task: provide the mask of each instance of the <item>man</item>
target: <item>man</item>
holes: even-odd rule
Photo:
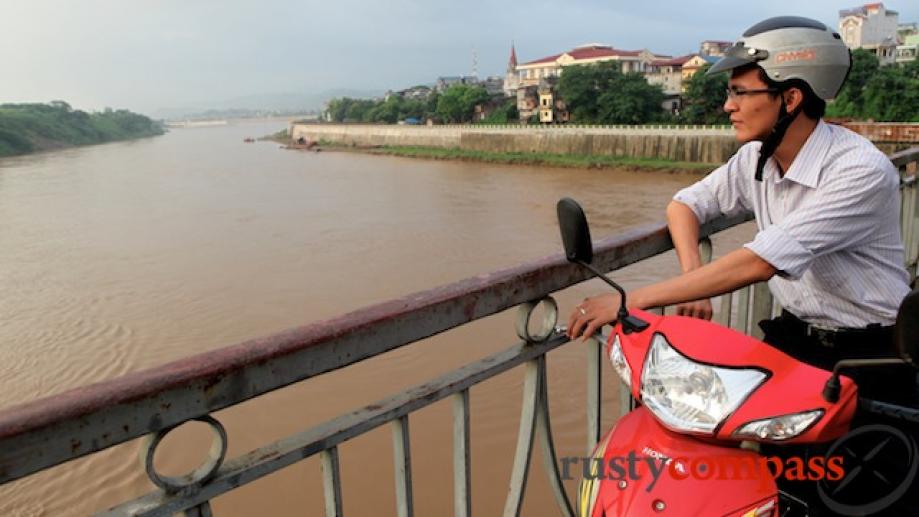
[[[899,174],[889,160],[866,139],[841,127],[828,125],[821,120],[827,100],[837,95],[848,73],[852,58],[838,35],[817,21],[794,16],[768,19],[752,27],[708,73],[731,72],[724,110],[729,113],[738,140],[746,144],[726,163],[704,179],[678,193],[667,209],[668,224],[683,272],[681,276],[635,290],[627,296],[631,308],[645,308],[677,304],[677,314],[709,319],[713,312],[708,298],[768,279],[770,290],[785,310],[780,318],[762,323],[767,342],[800,359],[823,368],[831,368],[839,358],[893,355],[892,328],[899,304],[909,291],[899,227]],[[749,210],[754,212],[758,231],[754,241],[704,266],[698,251],[699,225],[722,214],[733,214]],[[589,336],[602,325],[615,321],[619,295],[610,294],[584,300],[569,317],[568,336],[573,338]]]
[[[852,57],[838,35],[815,20],[779,16],[754,25],[707,73],[731,72],[725,106],[742,147],[726,164],[695,184],[677,193],[667,209],[668,226],[684,273],[680,276],[635,290],[627,298],[634,309],[677,304],[677,314],[708,319],[713,315],[709,298],[761,281],[768,281],[770,290],[784,309],[781,317],[761,322],[765,341],[800,360],[830,370],[839,359],[894,356],[893,326],[900,303],[909,291],[899,227],[899,174],[890,161],[867,140],[843,128],[822,122],[825,101],[837,95],[848,73]],[[758,231],[752,242],[704,266],[698,250],[699,225],[712,218],[753,210]],[[908,367],[853,371],[860,393],[873,398],[908,398],[916,388],[915,373]],[[570,339],[590,336],[601,326],[617,319],[618,293],[587,299],[574,310],[567,325]],[[800,484],[779,480],[782,489],[812,502],[810,515],[822,515],[812,483]],[[802,448],[799,454],[820,453],[820,448]],[[795,451],[771,448],[774,454],[791,454]]]

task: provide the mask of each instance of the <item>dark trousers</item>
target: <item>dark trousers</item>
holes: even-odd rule
[[[807,324],[789,312],[784,311],[779,317],[758,323],[765,334],[763,340],[770,345],[803,362],[822,369],[832,371],[837,362],[844,359],[871,359],[900,357],[895,347],[893,327],[875,326],[863,329],[853,329],[836,333],[829,333],[818,331],[808,331]],[[855,380],[860,396],[895,403],[913,406],[919,399],[916,393],[916,372],[911,366],[903,364],[847,369],[840,372]]]
[[[888,358],[898,357],[893,340],[893,328],[877,326],[834,333],[808,329],[808,325],[792,314],[784,311],[779,317],[760,322],[766,343],[803,362],[819,368],[831,371],[839,360],[846,359]],[[883,366],[849,369],[841,371],[856,382],[861,397],[916,407],[917,395],[916,371],[909,365],[887,365]],[[797,498],[806,501],[808,505],[807,516],[834,515],[820,502],[814,482],[789,481],[780,477],[777,481],[780,490]],[[784,458],[795,456],[802,458],[825,455],[831,444],[796,445],[782,446],[763,444],[762,454]],[[882,423],[906,430],[918,438],[916,430],[897,422],[893,422],[862,412],[857,412],[852,424],[853,429],[869,424]],[[897,504],[875,515],[917,515],[914,496],[905,498]]]

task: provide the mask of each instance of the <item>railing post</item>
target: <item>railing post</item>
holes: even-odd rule
[[[758,339],[764,338],[764,333],[758,325],[758,321],[771,318],[773,309],[773,298],[767,284],[764,281],[753,285],[753,307],[749,327],[750,329],[749,334]]]
[[[748,333],[749,323],[749,312],[750,294],[752,290],[752,285],[739,289],[738,304],[738,315],[735,327],[735,329],[743,333]]]
[[[453,456],[454,476],[454,516],[459,517],[469,517],[471,513],[471,486],[470,463],[470,432],[469,409],[469,390],[467,389],[453,395],[453,408],[454,412],[453,435],[454,452]]]
[[[401,517],[411,517],[413,513],[413,501],[412,488],[408,416],[406,415],[392,421],[396,493],[397,515]]]
[[[183,517],[213,517],[212,509],[209,502],[205,502],[182,512]]]
[[[716,319],[717,322],[726,327],[731,327],[731,315],[732,309],[733,293],[726,293],[720,297],[720,305],[719,312]]]
[[[341,487],[339,461],[337,446],[324,450],[320,454],[321,470],[323,478],[325,509],[326,517],[340,517],[343,515],[342,506]]]
[[[600,342],[592,338],[588,340],[586,348],[587,354],[587,455],[591,452],[599,440],[601,431],[602,395],[601,383],[602,373],[601,367],[602,347]],[[620,398],[620,411],[623,406]]]
[[[536,417],[536,426],[541,438],[543,464],[552,490],[562,514],[568,517],[574,517],[574,511],[568,498],[559,472],[553,437],[551,431],[551,422],[549,413],[546,356],[542,355],[537,359],[539,368],[539,380],[538,401]]]
[[[523,401],[513,468],[511,474],[510,485],[503,513],[504,517],[519,517],[525,490],[532,450],[535,427],[536,409],[538,402],[539,366],[537,360],[529,360],[524,367],[526,371],[523,392]]]

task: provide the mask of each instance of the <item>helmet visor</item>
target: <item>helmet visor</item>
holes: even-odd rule
[[[729,48],[725,55],[708,70],[706,75],[711,75],[732,70],[739,67],[759,62],[767,59],[769,55],[768,51],[745,46],[743,42],[738,42]]]

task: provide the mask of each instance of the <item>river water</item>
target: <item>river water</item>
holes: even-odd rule
[[[663,218],[664,207],[675,191],[697,179],[690,175],[547,168],[419,160],[348,153],[284,151],[273,142],[243,143],[243,137],[264,135],[286,127],[285,121],[259,121],[216,127],[173,130],[164,136],[0,160],[0,409],[346,312],[370,304],[560,252],[561,247],[555,220],[555,201],[567,195],[582,201],[596,238]],[[228,428],[230,458],[426,380],[515,343],[512,310],[341,370],[255,399],[215,415]],[[137,460],[137,442],[131,442],[0,487],[0,515],[85,515],[152,490]],[[479,515],[499,514],[506,493],[519,418],[523,371],[517,368],[471,389],[472,506]],[[451,406],[448,399],[410,416],[415,505],[418,516],[452,514]],[[319,515],[323,509],[319,458],[312,458],[212,501],[216,515]],[[392,515],[395,503],[390,429],[386,425],[340,447],[345,513]],[[584,447],[585,353],[574,343],[549,355],[551,417],[559,456],[582,456]],[[189,471],[207,450],[207,430],[190,425],[171,435],[155,462],[167,475]],[[524,515],[557,515],[537,450],[534,454]],[[617,272],[616,277],[630,288],[677,273],[675,256],[668,254]],[[604,290],[601,284],[589,282],[558,294],[564,316],[584,296]],[[749,226],[716,237],[716,254],[730,250],[751,235]],[[605,423],[612,423],[614,393],[611,370],[605,370]],[[575,481],[568,481],[569,495],[574,496]]]

